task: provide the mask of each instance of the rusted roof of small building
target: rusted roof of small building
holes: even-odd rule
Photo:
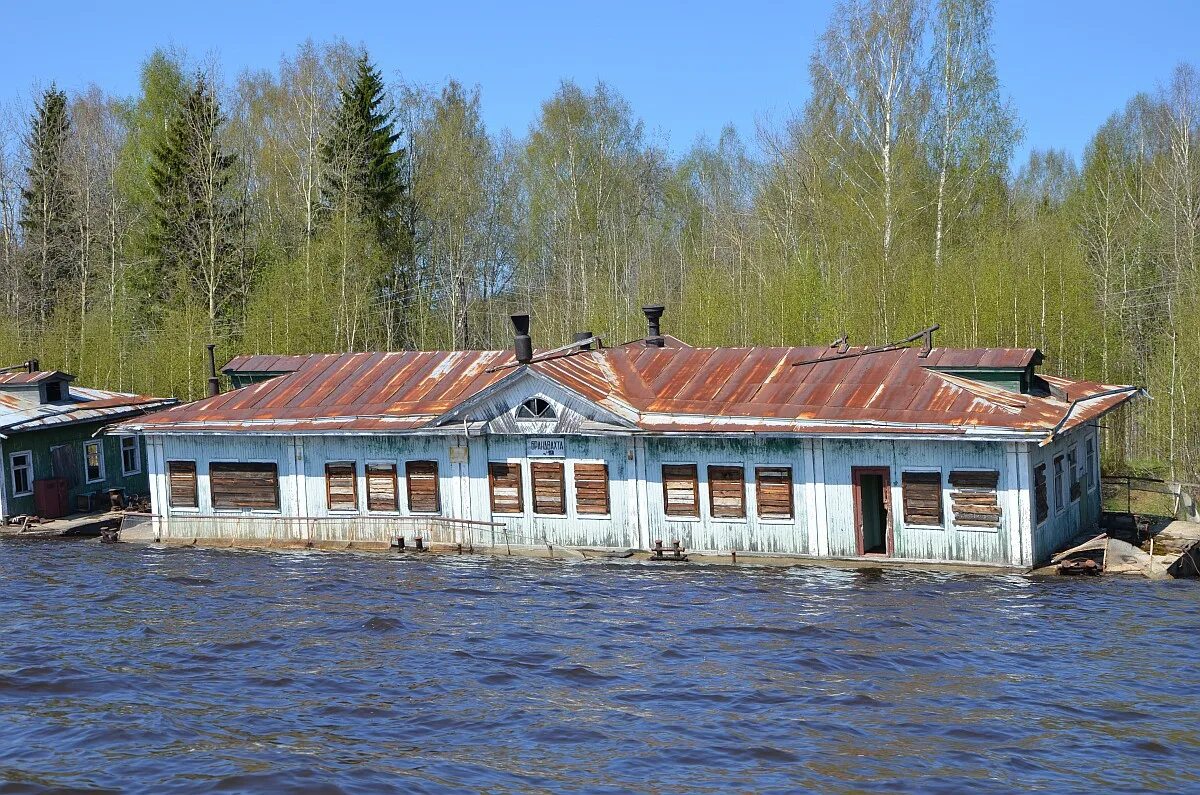
[[[844,357],[827,348],[736,348],[648,347],[628,345],[546,359],[526,366],[585,398],[628,418],[638,427],[650,432],[960,434],[987,432],[1047,433],[1062,419],[1071,402],[1113,389],[1106,385],[1047,376],[1051,394],[1022,394],[934,368],[1021,369],[1041,360],[1036,349],[934,349],[923,359],[915,347],[858,355],[863,349],[851,349]],[[169,410],[129,423],[150,430],[233,430],[254,428],[287,432],[388,432],[434,427],[441,415],[519,371],[510,351],[458,351],[237,357],[223,368],[226,372],[286,372],[276,378]],[[1089,421],[1134,396],[1135,389],[1082,403],[1072,412],[1065,428]],[[794,366],[819,357],[823,361]]]
[[[176,405],[180,402],[173,398],[162,398],[76,386],[72,385],[67,389],[63,400],[42,404],[39,398],[23,393],[27,390],[0,391],[0,436],[54,426],[102,420],[117,420]],[[0,386],[36,384],[50,375],[71,376],[55,372],[8,374],[24,376],[43,376],[28,380],[0,380]]]
[[[0,386],[13,386],[34,385],[54,378],[72,380],[75,376],[59,371],[36,371],[32,372],[16,372],[0,374]]]

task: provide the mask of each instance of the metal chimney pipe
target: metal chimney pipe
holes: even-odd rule
[[[31,359],[26,362],[27,373],[32,373],[40,371],[40,365],[39,360],[35,359]]]
[[[645,340],[646,345],[661,348],[665,346],[665,339],[661,336],[660,321],[665,309],[662,305],[650,305],[641,307],[647,320],[647,336]]]
[[[574,334],[573,340],[576,342],[582,342],[586,340],[590,340],[595,335],[590,331],[581,331]],[[579,350],[592,350],[592,345],[589,341],[588,343],[579,345]]]
[[[215,361],[215,344],[206,344],[208,363],[209,367],[208,388],[208,397],[214,397],[220,394],[220,382],[216,372]]]
[[[531,362],[533,357],[533,350],[532,341],[529,333],[530,319],[528,314],[514,314],[509,316],[516,333],[514,341],[514,351],[516,361],[521,364],[527,364]]]

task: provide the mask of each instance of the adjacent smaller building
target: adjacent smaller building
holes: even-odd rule
[[[47,519],[108,506],[114,489],[128,496],[149,493],[144,441],[134,435],[106,436],[100,433],[107,425],[178,404],[177,400],[74,386],[72,375],[58,371],[41,371],[34,360],[22,366],[23,372],[0,372],[0,501],[0,520],[23,515],[34,515]]]

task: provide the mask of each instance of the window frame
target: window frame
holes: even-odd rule
[[[9,479],[12,490],[11,498],[19,498],[33,495],[34,491],[33,485],[35,480],[33,455],[31,450],[9,452]],[[26,456],[28,463],[19,468],[26,472],[27,489],[22,491],[17,489],[16,474],[17,466],[14,459]]]
[[[1097,476],[1098,469],[1097,462],[1097,454],[1098,446],[1096,436],[1093,435],[1086,437],[1084,446],[1086,459],[1085,464],[1085,475],[1088,493],[1095,491],[1098,485],[1099,479]]]
[[[571,474],[569,486],[569,494],[575,517],[587,519],[608,519],[612,517],[612,497],[611,474],[607,460],[599,459],[580,459],[571,461]],[[605,500],[606,512],[602,513],[580,511],[577,467],[582,466],[599,466],[604,468]]]
[[[946,513],[947,507],[946,488],[948,473],[944,473],[940,467],[908,467],[900,470],[900,517],[904,528],[939,530],[945,530],[947,526]],[[940,520],[938,524],[912,523],[908,522],[904,475],[909,473],[920,475],[938,475],[938,516]]]
[[[1054,512],[1056,515],[1064,512],[1066,508],[1066,495],[1064,492],[1065,466],[1065,454],[1060,454],[1053,457],[1052,462],[1054,479],[1053,488],[1055,501],[1054,506]]]
[[[1079,455],[1077,444],[1067,450],[1067,471],[1069,480],[1067,484],[1068,498],[1069,504],[1073,504],[1077,503],[1081,500],[1083,492],[1083,488],[1079,487],[1078,491],[1075,491],[1080,475],[1078,463]]]
[[[280,515],[282,511],[282,487],[278,461],[266,459],[255,459],[239,460],[222,458],[207,461],[208,470],[206,476],[207,482],[208,502],[213,512],[220,512],[229,514],[248,513],[262,515]],[[218,465],[257,464],[272,465],[275,469],[275,492],[276,504],[274,508],[218,507],[215,503],[212,485],[212,468],[214,464]]]
[[[525,468],[521,459],[491,460],[487,461],[488,473],[489,501],[490,513],[494,515],[509,516],[525,516],[526,510],[524,481],[525,473]],[[494,474],[492,470],[493,465],[500,465],[517,468],[517,495],[518,511],[513,511],[498,510],[496,506],[495,483]]]
[[[441,498],[441,473],[440,462],[435,459],[422,458],[422,459],[405,460],[406,505],[409,515],[422,516],[434,516],[441,515],[443,506]],[[409,468],[413,464],[432,464],[433,470],[434,493],[436,504],[436,511],[418,511],[413,508],[412,475]]]
[[[520,421],[546,421],[558,419],[558,411],[554,403],[545,397],[535,395],[524,400],[516,407],[515,418]],[[540,413],[535,412],[530,405],[540,403],[545,405]]]
[[[326,510],[330,513],[338,515],[345,515],[359,513],[360,507],[357,460],[349,460],[342,459],[325,461],[323,470],[324,474],[326,501]],[[351,471],[352,495],[353,507],[334,507],[333,501],[332,484],[330,473],[330,467],[344,467],[349,466]]]
[[[539,458],[529,460],[530,486],[530,508],[533,516],[537,517],[558,518],[567,518],[569,514],[569,509],[566,467],[565,459],[551,458]],[[538,510],[538,494],[536,468],[545,466],[557,467],[559,472],[559,492],[561,508],[561,513],[546,513]]]
[[[172,459],[166,461],[164,469],[166,482],[167,507],[172,510],[198,512],[200,508],[199,469],[196,459]],[[193,505],[174,505],[174,496],[171,486],[171,464],[190,464],[192,468],[192,478],[193,492],[195,501]]]
[[[754,473],[754,485],[755,515],[756,521],[760,523],[789,524],[794,525],[797,517],[795,468],[790,464],[755,463],[753,467]],[[761,490],[759,478],[759,471],[765,469],[785,469],[788,473],[789,516],[781,516],[763,515],[762,510]]]
[[[363,475],[364,479],[364,499],[367,514],[401,515],[399,492],[399,470],[395,460],[369,460],[364,462]],[[390,468],[390,474],[394,507],[390,509],[373,508],[371,504],[371,491],[372,467]],[[384,477],[387,475],[376,475],[376,477]]]
[[[1047,465],[1044,461],[1035,465],[1033,469],[1032,494],[1032,504],[1035,526],[1039,527],[1047,522],[1052,514],[1052,509],[1049,492],[1050,486],[1047,474]],[[1046,508],[1045,515],[1039,518],[1037,500],[1039,484],[1039,470],[1041,474],[1040,483]]]
[[[701,522],[703,508],[700,490],[699,464],[695,462],[663,461],[660,464],[660,478],[662,493],[662,504],[664,521],[675,522]],[[693,481],[693,503],[695,507],[695,514],[679,515],[669,513],[669,505],[665,467],[691,467],[694,473]]]
[[[84,481],[85,485],[100,483],[106,481],[106,470],[104,456],[104,446],[101,440],[87,440],[83,442],[82,450]],[[90,477],[89,448],[95,448],[97,451],[97,467],[98,475],[94,478]]]
[[[748,521],[748,515],[746,471],[745,465],[741,463],[712,462],[705,464],[704,477],[704,491],[706,492],[704,501],[707,506],[709,518],[714,521],[734,523],[744,523]],[[734,516],[720,516],[715,511],[714,499],[711,474],[714,468],[719,470],[724,469],[736,469],[740,471],[741,514]]]
[[[122,476],[128,476],[141,474],[142,470],[142,459],[140,446],[136,435],[120,435],[121,466]],[[125,465],[125,452],[132,451],[135,463],[133,468],[127,469]],[[131,442],[133,446],[126,448],[126,442]]]

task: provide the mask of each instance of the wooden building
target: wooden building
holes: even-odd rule
[[[145,443],[135,435],[105,436],[99,432],[112,423],[178,404],[177,400],[85,388],[72,384],[74,376],[58,371],[41,371],[33,361],[20,366],[22,372],[0,372],[0,521],[16,516],[31,515],[48,519],[109,506],[111,492],[146,495],[149,485],[145,463]]]
[[[223,368],[240,389],[121,424],[117,431],[146,437],[158,538],[214,537],[303,542],[386,540],[423,533],[427,540],[483,545],[648,549],[657,540],[681,542],[689,551],[804,558],[870,558],[1027,568],[1045,559],[1055,547],[1097,519],[1100,509],[1098,420],[1140,392],[1136,387],[1115,387],[1040,374],[1041,354],[1033,349],[952,349],[932,347],[932,331],[910,343],[876,348],[692,348],[658,331],[661,308],[648,308],[649,333],[643,341],[602,348],[589,333],[567,348],[534,354],[526,318],[517,316],[515,350],[237,357]]]

